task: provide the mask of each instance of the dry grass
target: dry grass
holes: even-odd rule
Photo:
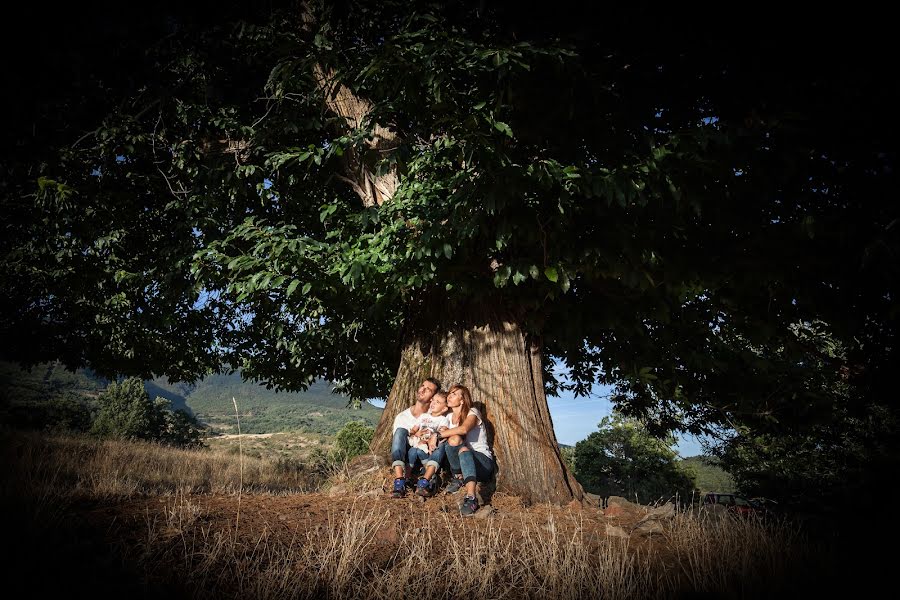
[[[9,481],[41,495],[59,496],[61,492],[71,498],[127,498],[140,496],[207,493],[236,494],[241,484],[241,465],[239,457],[224,449],[185,450],[151,443],[93,440],[89,438],[60,436],[48,437],[37,434],[17,434],[5,440],[4,447],[13,470]],[[290,464],[286,469],[284,461],[243,456],[243,490],[248,493],[259,492],[282,494],[314,491],[321,482],[312,478],[296,464]]]
[[[147,444],[92,441],[80,438],[7,435],[4,446],[13,471],[1,490],[5,502],[15,497],[33,527],[45,532],[63,528],[72,517],[75,503],[90,500],[93,507],[143,499],[138,519],[112,522],[104,535],[113,540],[114,554],[141,583],[169,598],[408,598],[676,598],[699,592],[722,598],[774,597],[795,589],[816,556],[794,527],[748,519],[714,518],[687,512],[665,520],[662,532],[651,536],[611,537],[604,534],[607,521],[598,511],[580,511],[557,507],[503,510],[488,519],[463,521],[455,512],[421,511],[416,504],[393,502],[359,495],[364,481],[374,482],[382,475],[373,472],[355,480],[342,473],[340,497],[303,496],[328,512],[291,526],[259,510],[278,502],[295,518],[303,504],[287,495],[309,491],[300,473],[280,474],[276,462],[244,457],[244,506],[239,526],[233,515],[216,514],[213,499],[226,495],[231,506],[236,502],[240,477],[238,456],[214,451],[184,451]]]

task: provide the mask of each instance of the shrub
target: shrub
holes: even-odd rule
[[[368,452],[370,443],[374,434],[374,429],[356,421],[350,421],[336,434],[336,458],[339,462],[343,460],[349,460],[355,457]]]
[[[129,378],[119,383],[111,383],[101,395],[99,401],[99,411],[90,431],[97,436],[162,442],[171,445],[183,447],[196,447],[202,445],[202,429],[194,417],[181,410],[172,411],[170,401],[161,398],[151,401],[140,378]]]

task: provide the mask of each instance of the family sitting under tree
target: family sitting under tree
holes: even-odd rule
[[[453,493],[464,487],[465,497],[460,508],[462,516],[472,516],[479,508],[476,496],[476,484],[490,481],[495,469],[494,460],[487,442],[486,428],[480,411],[474,407],[470,390],[463,385],[454,385],[446,392],[441,391],[441,384],[437,379],[430,377],[424,380],[417,390],[415,403],[394,418],[391,454],[394,481],[392,495],[396,498],[405,497],[408,487],[414,487],[417,494],[426,497],[434,495],[439,481],[439,473],[442,469],[450,472],[450,480],[445,493]],[[413,473],[421,472],[417,482],[413,484]]]

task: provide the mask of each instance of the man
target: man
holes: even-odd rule
[[[406,493],[406,482],[412,478],[412,470],[407,461],[409,446],[408,440],[410,431],[420,416],[428,412],[432,397],[440,390],[440,382],[432,376],[424,380],[417,390],[415,403],[409,408],[400,413],[395,417],[393,425],[393,436],[391,449],[392,467],[394,482],[392,495],[396,498],[404,497]]]

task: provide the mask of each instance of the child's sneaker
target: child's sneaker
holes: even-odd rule
[[[431,496],[431,482],[423,477],[418,479],[417,485],[416,494],[423,497],[427,497]]]
[[[463,516],[471,516],[475,514],[479,507],[478,503],[476,498],[472,496],[466,496],[460,508],[460,514]]]
[[[452,477],[450,481],[445,490],[447,494],[452,494],[456,492],[463,487],[462,478]]]
[[[394,480],[392,496],[395,498],[400,498],[405,497],[406,493],[406,482],[405,478],[397,478]]]

